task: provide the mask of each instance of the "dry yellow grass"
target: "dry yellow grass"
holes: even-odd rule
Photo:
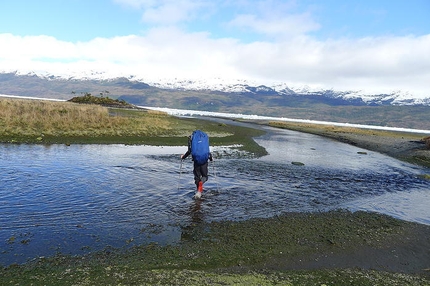
[[[338,126],[327,124],[301,123],[291,122],[270,122],[269,125],[276,127],[285,128],[293,130],[301,131],[320,134],[323,133],[351,133],[365,135],[391,137],[405,137],[418,139],[422,138],[422,134],[409,133],[394,131],[381,130],[364,128],[353,127],[345,126]]]
[[[108,108],[96,105],[86,105],[67,102],[58,102],[34,100],[8,99],[0,99],[0,135],[11,136],[38,136],[42,135],[61,136],[114,136],[123,135],[128,136],[162,134],[166,131],[171,129],[171,124],[167,116],[159,113],[145,112],[135,112],[135,116],[113,116],[109,114]]]

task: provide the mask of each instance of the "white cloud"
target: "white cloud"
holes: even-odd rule
[[[156,5],[161,1],[155,0],[113,0],[113,2],[126,6],[131,6],[129,7],[140,9],[146,7],[150,7]]]
[[[242,30],[254,32],[265,35],[280,37],[288,37],[302,35],[320,29],[320,25],[313,20],[310,11],[298,12],[295,10],[296,6],[295,1],[284,1],[266,0],[264,1],[251,1],[247,3],[247,13],[241,13],[236,15],[228,24],[229,26],[241,28]]]
[[[66,57],[72,57],[76,55],[74,45],[71,43],[59,41],[53,37],[47,36],[27,36],[23,37],[10,34],[0,34],[2,45],[0,45],[0,59],[9,60],[32,60],[39,57],[40,58],[47,57],[55,59],[62,59]]]
[[[129,6],[142,11],[142,19],[144,22],[158,25],[168,25],[177,24],[183,22],[188,22],[198,17],[202,14],[204,14],[204,10],[214,5],[211,1],[197,0],[121,0],[115,0],[115,2],[127,6]]]
[[[152,6],[144,11],[142,19],[146,22],[160,24],[174,24],[182,22],[187,22],[194,18],[198,15],[198,11],[205,5],[196,1],[179,1],[160,1],[160,5]]]
[[[278,18],[274,17],[266,18],[260,18],[255,15],[248,14],[239,15],[228,24],[230,25],[239,27],[245,30],[250,29],[258,33],[267,35],[272,36],[283,36],[300,35],[312,31],[319,29],[319,25],[309,20],[309,15],[304,14],[300,15],[296,15]]]
[[[314,21],[308,12],[292,13],[294,9],[294,1],[287,2],[282,6],[275,6],[280,2],[272,1],[263,1],[255,2],[256,7],[250,7],[250,1],[224,2],[218,1],[224,5],[242,5],[241,14],[235,15],[233,20],[228,20],[231,27],[237,27],[269,36],[265,40],[244,42],[234,38],[214,38],[209,32],[189,32],[170,25],[195,17],[201,17],[197,12],[204,11],[211,2],[202,1],[146,0],[114,0],[118,3],[140,9],[145,20],[161,25],[148,29],[144,36],[132,35],[109,38],[96,38],[90,41],[73,43],[59,40],[48,36],[33,36],[23,37],[0,33],[0,70],[42,70],[64,74],[73,72],[98,71],[116,75],[135,75],[141,78],[207,78],[244,79],[255,80],[263,84],[278,82],[284,82],[291,85],[305,85],[342,90],[362,90],[375,93],[390,92],[397,90],[409,91],[417,97],[430,97],[430,35],[398,37],[373,37],[357,39],[341,39],[317,40],[306,34],[319,28],[319,24]]]

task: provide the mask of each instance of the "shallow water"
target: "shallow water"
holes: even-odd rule
[[[0,263],[4,265],[23,262],[36,257],[58,254],[81,254],[110,247],[124,247],[148,242],[173,243],[181,240],[181,230],[201,221],[228,220],[240,220],[256,217],[268,217],[285,212],[322,211],[339,208],[360,209],[376,211],[407,220],[430,224],[430,212],[427,207],[430,203],[430,181],[417,177],[429,170],[401,162],[392,158],[314,135],[268,128],[268,134],[255,140],[267,149],[270,155],[257,159],[246,159],[223,157],[214,161],[209,168],[211,176],[205,187],[203,199],[197,202],[192,199],[194,188],[192,174],[192,162],[188,159],[182,165],[179,156],[186,151],[186,147],[164,147],[109,145],[0,145]],[[213,153],[224,153],[220,148],[213,148]],[[303,166],[295,165],[291,162],[302,162]]]

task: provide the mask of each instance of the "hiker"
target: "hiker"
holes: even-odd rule
[[[201,198],[202,193],[203,189],[203,185],[208,179],[208,160],[213,161],[213,159],[209,149],[209,139],[206,133],[200,130],[196,130],[188,138],[188,149],[185,154],[181,155],[181,159],[184,160],[191,154],[194,162],[194,168],[193,170],[194,178],[197,190],[194,197],[198,199]]]

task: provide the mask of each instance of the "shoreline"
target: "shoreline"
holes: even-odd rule
[[[242,222],[229,221],[196,225],[184,231],[184,240],[177,246],[142,245],[130,252],[116,253],[112,248],[86,256],[71,257],[59,255],[55,257],[45,258],[23,265],[13,265],[0,270],[0,280],[6,284],[20,284],[24,281],[37,284],[55,284],[60,282],[65,285],[90,284],[122,284],[199,285],[222,284],[253,285],[269,285],[277,283],[281,285],[347,285],[351,283],[362,285],[428,285],[430,278],[430,226],[398,220],[377,213],[336,211],[327,213],[290,213],[266,219],[253,219]],[[430,134],[415,134],[387,131],[366,130],[317,125],[293,123],[289,125],[251,120],[249,122],[323,136],[418,165],[430,167],[430,151],[421,139]],[[236,135],[242,139],[245,130]]]
[[[429,136],[430,134],[389,131],[385,131],[369,129],[364,129],[348,127],[342,127],[330,125],[298,123],[282,122],[264,122],[260,121],[258,124],[312,134],[325,137],[371,151],[381,153],[406,162],[430,168],[430,148],[427,148],[426,143],[423,139]]]
[[[183,229],[183,238],[179,244],[163,246],[157,244],[141,245],[126,251],[109,249],[82,256],[58,256],[38,259],[23,265],[13,265],[0,270],[0,284],[17,284],[54,285],[60,281],[64,285],[120,285],[152,284],[163,285],[348,285],[428,285],[430,277],[429,259],[430,249],[430,226],[398,220],[385,215],[360,211],[352,213],[342,210],[321,213],[286,213],[270,218],[256,218],[244,221],[203,222]]]

